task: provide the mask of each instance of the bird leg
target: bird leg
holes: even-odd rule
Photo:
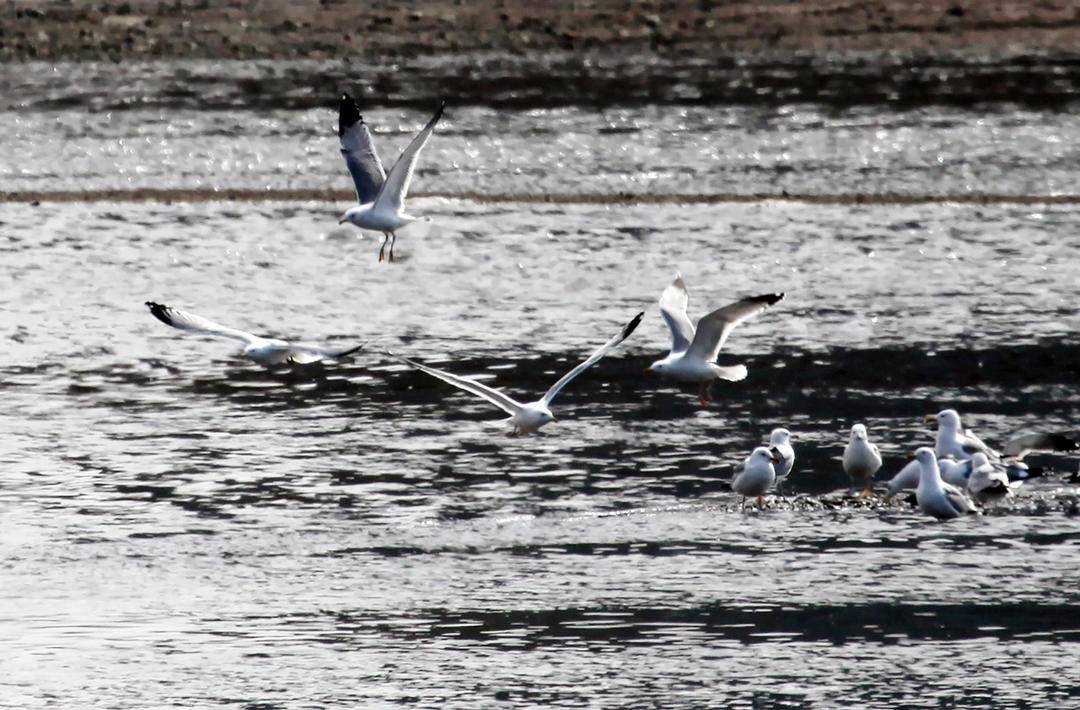
[[[704,407],[709,407],[713,403],[708,391],[712,382],[710,381],[702,384],[702,385],[699,391],[699,402]]]
[[[873,497],[874,495],[871,485],[868,480],[860,494],[860,497],[864,498]]]
[[[756,502],[758,508],[761,509],[764,505],[764,497],[762,496],[758,496]]]
[[[380,248],[380,251],[378,257],[378,261],[381,262],[384,260],[384,255],[387,242],[389,238],[389,234],[384,231],[384,238]],[[391,261],[392,259],[392,250],[391,252]]]
[[[390,263],[394,263],[395,259],[394,254],[394,245],[396,241],[396,233],[392,232],[390,234],[389,261]]]

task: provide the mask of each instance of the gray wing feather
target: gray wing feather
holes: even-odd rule
[[[695,333],[695,329],[687,314],[688,293],[680,273],[676,275],[675,281],[664,289],[659,300],[660,312],[671,332],[672,338],[671,353],[677,353],[684,352],[689,348]]]
[[[629,322],[623,327],[621,331],[596,350],[584,361],[574,368],[549,388],[541,400],[545,405],[549,405],[559,392],[571,381],[577,376],[600,359],[633,333],[644,316],[644,312],[640,312]]]
[[[385,181],[385,171],[375,149],[372,136],[353,99],[347,94],[343,94],[339,105],[339,131],[340,149],[353,180],[358,202],[363,205],[374,201]]]
[[[1068,435],[1059,433],[1033,433],[1013,437],[1007,441],[1003,449],[1003,454],[1021,460],[1029,453],[1033,451],[1045,451],[1064,452],[1077,450],[1080,446],[1077,442]]]
[[[178,329],[209,335],[231,338],[248,344],[260,339],[253,334],[224,326],[198,315],[153,302],[148,301],[144,304],[149,308],[152,315],[164,323]]]
[[[425,126],[410,143],[400,156],[397,161],[391,169],[376,198],[374,208],[378,210],[389,209],[400,213],[404,208],[404,203],[413,175],[418,157],[421,150],[425,145],[442,115],[445,105],[445,101]]]
[[[703,359],[708,362],[714,361],[731,331],[742,322],[757,315],[784,298],[784,293],[757,296],[746,298],[716,310],[699,319],[693,340],[687,352],[689,356]]]
[[[516,414],[523,408],[521,404],[498,390],[482,384],[474,380],[456,375],[430,367],[392,353],[387,354],[417,369],[485,400],[512,415]]]

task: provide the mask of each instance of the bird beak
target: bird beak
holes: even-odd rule
[[[340,218],[338,224],[340,225],[344,223],[345,223],[346,220]]]
[[[557,423],[558,421],[557,419],[553,414],[551,420],[553,423]]]
[[[916,459],[916,457],[914,453],[908,453],[906,457],[907,462],[908,461],[912,461]]]
[[[649,367],[644,370],[645,375],[646,374],[651,374],[654,372],[653,368]]]
[[[929,414],[924,416],[924,422],[929,423],[933,423],[937,421],[937,415],[931,414]]]

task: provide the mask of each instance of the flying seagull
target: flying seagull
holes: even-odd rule
[[[671,331],[672,343],[669,355],[655,362],[646,370],[677,381],[700,383],[699,399],[706,407],[711,401],[708,395],[709,386],[716,378],[738,382],[748,376],[745,365],[721,366],[714,361],[732,330],[744,321],[760,313],[784,298],[784,293],[762,295],[745,298],[713,311],[699,319],[695,328],[687,315],[688,293],[681,275],[677,274],[674,282],[663,291],[659,301],[660,313]]]
[[[363,345],[342,350],[322,347],[310,344],[260,337],[247,332],[227,327],[197,315],[157,303],[148,301],[144,304],[149,308],[152,315],[164,323],[178,329],[209,335],[230,338],[244,343],[242,354],[249,359],[262,364],[271,365],[287,363],[298,364],[306,364],[325,359],[337,359],[345,357],[362,349]]]
[[[499,390],[480,383],[473,379],[456,375],[421,364],[412,360],[389,353],[392,356],[415,368],[485,400],[511,415],[507,422],[513,427],[511,435],[518,436],[532,433],[548,423],[556,420],[550,409],[551,402],[567,384],[627,338],[637,327],[644,315],[643,311],[638,314],[613,337],[595,351],[584,361],[561,378],[537,401],[526,403],[519,402]]]
[[[382,262],[389,239],[389,261],[394,262],[394,244],[397,230],[419,218],[404,213],[405,200],[419,155],[441,117],[445,106],[444,101],[424,128],[416,135],[387,174],[376,152],[371,134],[350,94],[343,93],[339,105],[339,135],[341,150],[354,183],[358,204],[346,210],[339,220],[339,224],[348,222],[362,229],[382,232],[384,236],[378,259]]]

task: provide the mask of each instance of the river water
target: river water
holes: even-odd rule
[[[1079,402],[1080,219],[1071,205],[742,202],[679,204],[481,202],[436,197],[411,200],[411,210],[433,220],[401,231],[396,265],[376,263],[377,241],[336,224],[346,202],[14,202],[0,206],[0,332],[7,346],[0,373],[0,704],[4,707],[578,707],[1064,707],[1076,702],[1080,596],[1077,458],[1032,455],[1043,475],[986,515],[937,524],[904,504],[849,500],[839,460],[851,423],[865,421],[887,460],[879,478],[901,468],[909,451],[932,440],[921,415],[952,405],[991,443],[1025,428],[1075,429]],[[415,190],[446,193],[571,194],[764,192],[1053,195],[1072,192],[1078,132],[1069,114],[1007,106],[831,109],[801,104],[750,108],[659,105],[513,110],[453,105],[420,163]],[[0,114],[4,189],[35,191],[157,188],[347,189],[330,109],[154,108],[97,111],[81,101],[10,104]],[[720,361],[748,363],[749,379],[715,386],[716,407],[702,410],[692,392],[649,379],[642,370],[667,350],[667,333],[653,304],[678,269],[689,284],[691,317],[741,296],[784,290],[788,298],[732,335]],[[640,309],[647,317],[634,337],[568,387],[554,404],[559,420],[531,438],[505,438],[498,410],[388,359],[387,348],[498,385],[516,397],[536,396]],[[350,362],[268,370],[239,360],[232,343],[172,331],[146,313],[144,300],[165,302],[256,333],[369,347]],[[732,466],[779,424],[795,432],[797,461],[786,498],[746,512],[726,486]],[[427,111],[376,106],[364,111],[386,156],[397,152]]]

